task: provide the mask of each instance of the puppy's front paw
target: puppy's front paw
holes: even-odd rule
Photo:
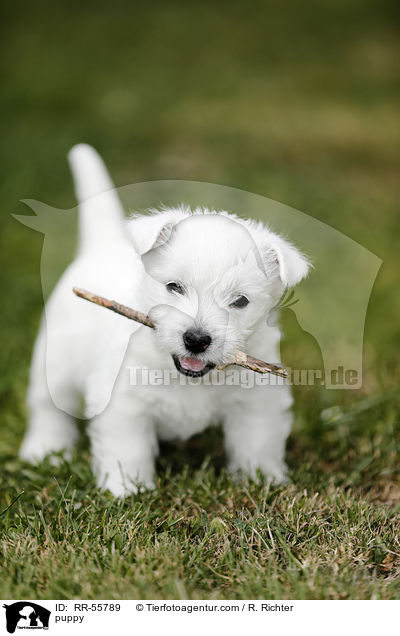
[[[239,465],[236,463],[230,463],[228,466],[228,470],[234,480],[240,483],[249,479],[258,482],[260,472],[267,482],[277,485],[284,485],[290,481],[287,472],[287,466],[283,462],[279,464],[272,462],[267,465],[268,466],[253,464]]]
[[[155,485],[153,477],[149,472],[145,475],[143,471],[135,470],[128,471],[118,467],[118,469],[114,469],[110,471],[99,469],[95,470],[97,484],[100,489],[108,491],[116,497],[124,497],[141,492],[154,489]]]
[[[20,459],[34,465],[40,464],[46,457],[50,456],[50,463],[55,466],[62,464],[62,458],[53,454],[62,452],[67,461],[71,457],[72,451],[75,443],[75,439],[66,439],[52,438],[50,435],[45,438],[37,434],[33,434],[27,433],[20,448],[19,455]]]

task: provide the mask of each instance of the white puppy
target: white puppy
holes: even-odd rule
[[[185,439],[215,423],[223,426],[230,470],[255,478],[258,471],[277,482],[285,479],[284,445],[292,424],[290,387],[286,386],[256,386],[248,390],[228,382],[228,372],[215,369],[238,348],[270,362],[278,361],[279,328],[267,324],[268,315],[286,288],[296,284],[306,276],[310,262],[293,246],[260,223],[205,209],[165,209],[125,221],[120,203],[102,161],[91,147],[81,144],[71,150],[70,159],[80,206],[80,243],[78,253],[50,297],[34,351],[28,396],[29,426],[20,451],[21,458],[35,463],[51,452],[72,450],[78,435],[73,416],[79,416],[82,403],[91,422],[89,426],[94,470],[99,484],[118,496],[136,491],[139,484],[151,487],[154,482],[154,460],[158,450],[158,439]],[[72,286],[80,286],[150,314],[157,327],[153,331],[73,296]],[[145,382],[133,369],[159,370],[157,385]]]

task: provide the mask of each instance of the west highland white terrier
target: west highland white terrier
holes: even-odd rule
[[[91,420],[88,428],[91,444],[93,469],[99,485],[119,497],[137,491],[139,486],[154,487],[154,461],[158,451],[158,440],[186,439],[213,424],[222,424],[230,471],[256,479],[257,471],[278,483],[286,479],[285,445],[292,423],[290,386],[257,384],[247,389],[227,379],[232,368],[216,369],[239,349],[270,362],[279,362],[280,329],[266,320],[286,288],[294,286],[306,276],[311,264],[296,247],[260,223],[220,211],[182,207],[164,209],[126,219],[120,201],[101,159],[89,145],[77,145],[69,154],[79,205],[79,253],[59,281],[47,303],[34,350],[28,394],[29,426],[19,453],[23,459],[37,464],[47,455],[64,450],[70,453],[79,435],[74,417],[84,415]],[[82,287],[148,313],[157,326],[153,331],[73,296],[72,286]],[[143,371],[155,381],[143,381]]]

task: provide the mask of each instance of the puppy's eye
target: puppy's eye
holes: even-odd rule
[[[185,292],[183,286],[176,282],[173,282],[173,281],[166,284],[166,287],[169,292],[178,294],[183,295]]]
[[[247,297],[243,295],[239,295],[230,305],[230,307],[237,308],[242,308],[246,307],[249,303],[249,301]]]

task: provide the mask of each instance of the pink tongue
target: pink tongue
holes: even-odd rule
[[[196,371],[201,371],[205,368],[206,364],[200,360],[197,359],[192,357],[181,357],[180,356],[179,361],[181,365],[184,369],[193,371],[198,372]]]

